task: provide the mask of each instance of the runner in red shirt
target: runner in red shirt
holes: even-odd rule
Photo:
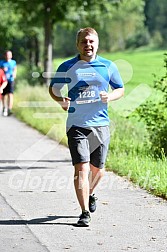
[[[7,81],[6,76],[4,72],[0,67],[0,100],[1,98],[1,94],[3,93],[3,89],[6,87],[7,83]]]

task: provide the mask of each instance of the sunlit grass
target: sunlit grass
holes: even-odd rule
[[[67,144],[65,133],[66,127],[66,114],[60,107],[60,106],[51,99],[48,92],[48,88],[39,86],[33,87],[27,85],[16,90],[18,91],[15,94],[15,101],[14,112],[17,117],[21,120],[25,122],[29,125],[35,128],[41,132],[49,137],[59,141],[59,142],[63,144]]]

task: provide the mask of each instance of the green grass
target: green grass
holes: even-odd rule
[[[126,85],[137,85],[141,83],[145,83],[151,85],[152,85],[153,81],[153,74],[155,74],[155,73],[160,76],[162,75],[164,71],[163,66],[164,65],[163,61],[165,50],[159,50],[157,51],[130,51],[118,53],[103,54],[103,56],[109,59],[114,61],[117,60],[122,59],[128,62],[132,66],[133,70],[133,76],[129,83]]]
[[[39,86],[33,87],[26,84],[23,88],[22,84],[19,89],[18,87],[14,98],[15,99],[14,106],[13,110],[17,118],[25,122],[32,127],[36,129],[49,137],[58,141],[62,144],[67,144],[65,133],[65,124],[67,115],[60,107],[60,106],[51,99],[48,92],[48,88]]]
[[[167,187],[166,183],[167,179],[167,161],[165,157],[161,159],[155,159],[150,151],[150,145],[144,123],[140,122],[133,118],[128,119],[123,116],[120,116],[111,106],[109,111],[111,120],[111,129],[114,133],[111,138],[110,146],[107,158],[106,165],[107,170],[113,171],[122,176],[126,176],[136,184],[156,195],[167,199]],[[65,128],[66,114],[50,97],[48,93],[48,88],[39,86],[34,87],[24,84],[24,86],[18,83],[18,87],[15,93],[14,112],[18,118],[24,121],[44,134],[46,134],[50,137],[57,140],[67,146],[67,139],[65,135]],[[114,61],[117,60],[122,59],[129,62],[133,69],[133,76],[129,82],[125,86],[127,95],[129,92],[141,83],[145,83],[152,86],[153,82],[153,73],[155,73],[159,76],[162,76],[163,72],[163,55],[165,51],[151,51],[143,50],[145,51],[124,52],[118,53],[102,54],[100,55]],[[53,62],[56,70],[58,65],[66,59],[58,59]],[[25,101],[38,101],[33,108],[33,103],[30,103],[23,107]]]
[[[121,176],[125,176],[131,181],[135,184],[158,196],[160,196],[167,199],[167,183],[166,185],[167,177],[167,160],[165,156],[161,158],[155,159],[150,150],[150,145],[144,123],[143,122],[139,122],[134,119],[132,120],[120,117],[117,115],[110,112],[110,116],[112,117],[112,125],[114,125],[115,131],[111,138],[110,143],[106,164],[106,169],[114,172]]]
[[[119,153],[115,151],[110,149],[107,160],[106,165],[108,170],[113,171],[118,174],[118,175],[127,177],[127,178],[135,184],[145,189],[151,193],[157,196],[163,197],[163,198],[167,199],[167,186],[166,182],[167,178],[167,162],[166,158],[162,159],[155,160],[152,156],[147,155],[147,156],[140,155],[132,152],[126,153],[126,151]]]

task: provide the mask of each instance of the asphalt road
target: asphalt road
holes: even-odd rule
[[[111,172],[106,172],[105,176],[95,193],[98,198],[98,203],[97,211],[91,215],[92,219],[91,226],[84,228],[74,226],[80,213],[73,185],[73,169],[68,148],[64,147],[21,122],[13,117],[4,117],[0,116],[0,252],[44,252],[69,251],[118,252],[127,251],[152,252],[167,251],[167,202],[151,195],[137,187],[134,186],[124,178],[120,178]]]

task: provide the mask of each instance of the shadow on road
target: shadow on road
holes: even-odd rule
[[[28,169],[28,170],[33,169],[56,169],[54,167],[50,167],[49,164],[63,163],[70,163],[71,165],[71,160],[67,160],[61,159],[63,160],[22,160],[18,162],[17,160],[0,160],[0,172],[13,170]],[[48,166],[43,164],[45,164],[48,163]],[[30,167],[29,165],[30,163]],[[32,164],[34,165],[31,165]]]
[[[0,225],[69,225],[76,226],[76,223],[62,222],[51,222],[59,219],[65,219],[78,218],[78,216],[60,216],[54,215],[56,216],[48,216],[44,218],[39,218],[28,220],[0,220]]]

